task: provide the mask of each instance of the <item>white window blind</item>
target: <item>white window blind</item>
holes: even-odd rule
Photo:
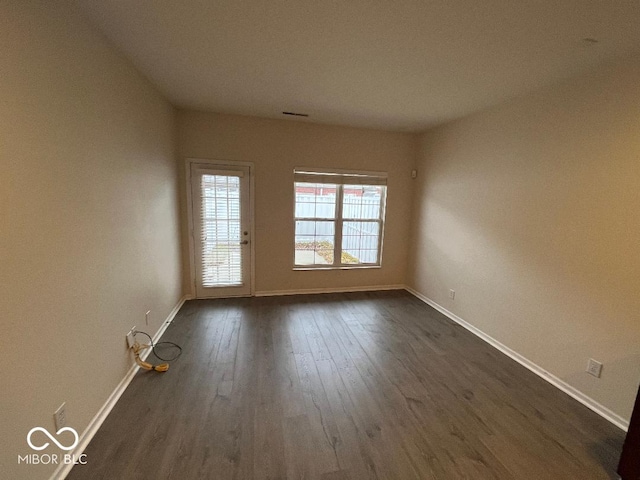
[[[240,285],[244,282],[242,276],[241,221],[240,198],[240,174],[233,174],[222,172],[218,175],[202,174],[201,179],[201,229],[202,255],[202,286],[211,287]]]
[[[309,169],[294,169],[295,182],[318,183],[363,185],[382,185],[386,186],[387,182],[387,177],[386,173],[351,173],[338,170],[330,172],[322,172]]]

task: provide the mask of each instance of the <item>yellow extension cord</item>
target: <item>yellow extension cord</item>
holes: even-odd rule
[[[140,352],[148,348],[151,348],[151,345],[143,344],[142,345],[137,342],[135,342],[132,348],[134,352],[136,363],[142,368],[146,370],[152,370],[160,372],[166,372],[169,368],[169,364],[165,363],[157,365],[152,365],[152,364],[142,360],[140,357]]]

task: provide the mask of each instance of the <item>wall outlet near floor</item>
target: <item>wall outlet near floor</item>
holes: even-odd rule
[[[148,310],[145,314],[145,323],[148,327],[149,323],[149,320],[151,312],[151,310]]]
[[[595,377],[600,378],[601,377],[602,369],[603,364],[593,359],[589,359],[586,371],[591,375]]]
[[[56,432],[67,425],[66,410],[66,401],[60,405],[60,406],[54,413],[54,419]]]
[[[132,348],[135,343],[135,337],[136,327],[134,326],[129,332],[126,336],[127,342],[129,348]]]
[[[454,298],[455,300],[455,290],[451,289],[449,291],[449,298],[453,300]]]

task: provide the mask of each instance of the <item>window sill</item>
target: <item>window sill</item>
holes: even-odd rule
[[[380,269],[382,265],[350,265],[332,266],[320,265],[318,266],[294,266],[292,271],[306,271],[329,270],[348,270],[371,269]]]

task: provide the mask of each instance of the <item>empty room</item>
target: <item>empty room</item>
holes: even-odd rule
[[[14,480],[81,479],[495,479],[640,479],[640,75],[640,3],[634,0],[437,1],[81,0],[10,0],[0,3],[0,290],[1,308],[0,478]]]

